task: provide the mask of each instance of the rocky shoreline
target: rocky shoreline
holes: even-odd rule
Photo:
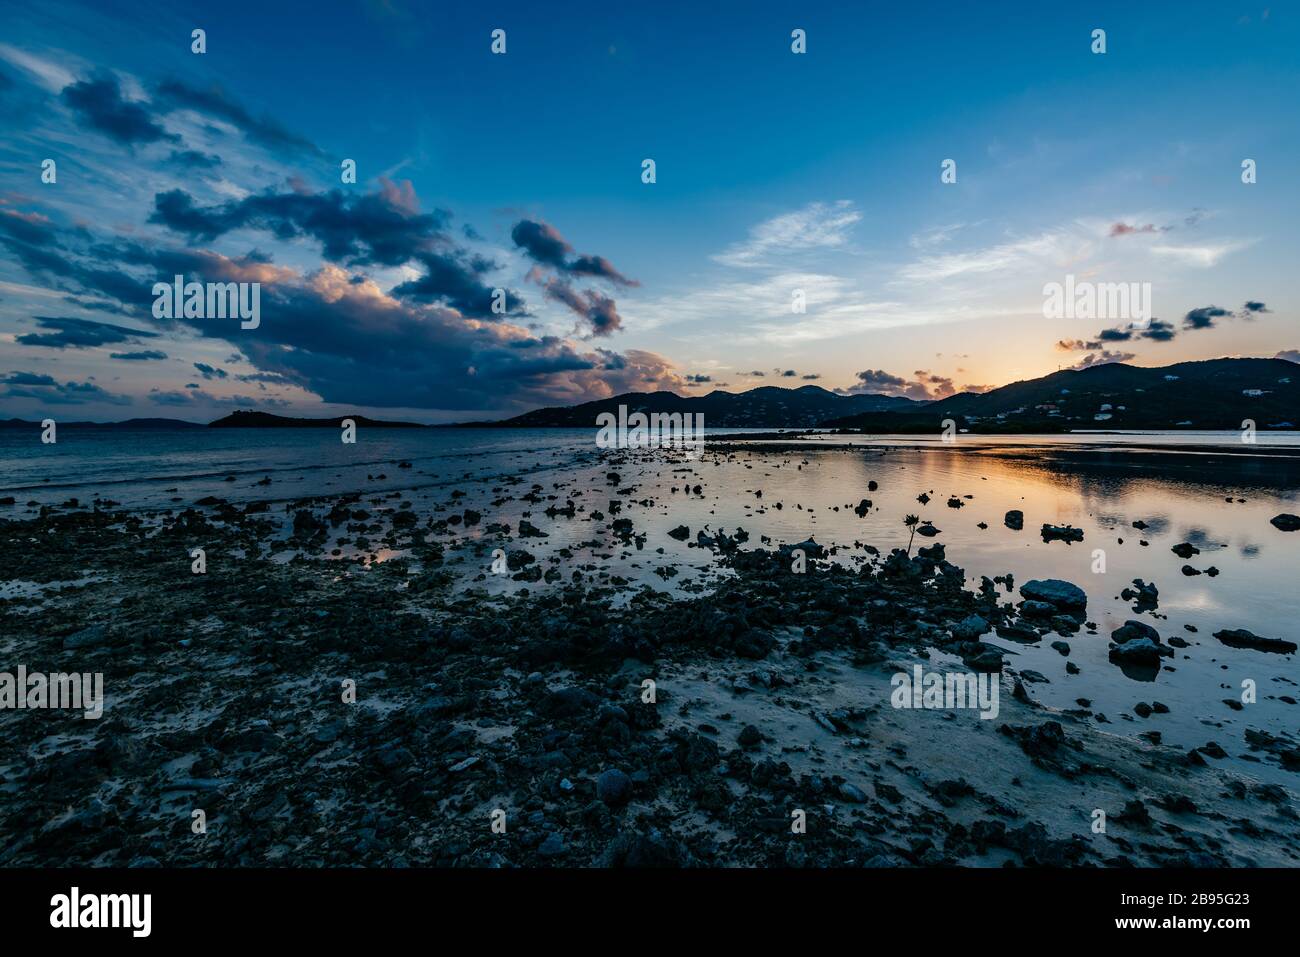
[[[892,551],[855,570],[825,560],[818,545],[751,548],[746,535],[696,532],[698,548],[723,572],[711,588],[676,597],[536,560],[526,548],[542,531],[525,520],[511,528],[457,507],[454,491],[443,516],[423,516],[395,501],[378,510],[355,495],[288,504],[281,517],[262,502],[239,507],[215,499],[182,511],[140,516],[101,503],[0,523],[0,580],[35,583],[2,601],[4,660],[50,671],[102,672],[108,701],[100,721],[53,711],[0,711],[7,756],[0,764],[0,865],[273,866],[1239,866],[1300,864],[1300,824],[1292,792],[1213,767],[1213,748],[1185,750],[1106,734],[1085,702],[1066,712],[1034,703],[1034,680],[981,638],[991,632],[1034,639],[1091,628],[1073,585],[986,578],[972,591],[939,544]],[[1001,713],[992,721],[965,710],[891,708],[891,676],[919,664],[998,675]],[[403,556],[369,565],[308,556],[338,527]],[[444,532],[482,523],[474,551],[485,571],[470,577],[450,560]],[[498,546],[510,576],[536,586],[493,596],[480,586]],[[1173,649],[1136,627],[1114,643],[1135,665],[1152,644],[1156,660]],[[646,544],[630,519],[610,515],[607,534],[632,549]],[[1263,759],[1286,763],[1299,755],[1292,740],[1258,740]],[[272,543],[286,528],[303,553],[279,562]],[[192,574],[190,548],[203,542],[206,573]],[[195,810],[202,810],[206,833],[194,833]]]

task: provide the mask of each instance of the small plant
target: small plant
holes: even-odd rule
[[[910,559],[910,552],[916,531],[916,529],[920,521],[919,517],[915,515],[907,515],[904,520],[904,525],[911,530],[907,550],[907,555]]]

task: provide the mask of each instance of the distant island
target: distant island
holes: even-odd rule
[[[1146,368],[1115,363],[1058,372],[980,393],[967,392],[929,402],[873,393],[839,393],[811,385],[793,389],[765,386],[738,393],[716,390],[704,396],[681,396],[671,392],[629,393],[567,407],[543,408],[507,419],[437,425],[373,419],[357,414],[319,418],[292,417],[241,409],[206,425],[210,428],[339,428],[344,419],[352,419],[359,428],[594,428],[598,415],[626,406],[629,412],[668,414],[698,413],[710,428],[821,429],[888,434],[936,434],[949,419],[960,429],[979,434],[1063,433],[1086,430],[1239,430],[1251,421],[1258,430],[1295,430],[1300,419],[1300,364],[1277,358],[1225,358]],[[138,418],[115,423],[59,422],[60,428],[148,430],[205,428],[201,424],[172,419]],[[0,429],[40,428],[40,422],[12,419],[0,421]]]
[[[345,420],[350,420],[359,428],[428,428],[425,424],[417,423],[376,420],[365,416],[353,414],[326,418],[309,418],[289,417],[258,411],[238,410],[209,424],[210,428],[340,428]]]

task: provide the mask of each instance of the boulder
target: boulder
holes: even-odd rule
[[[1047,603],[1061,609],[1085,609],[1087,605],[1087,594],[1078,586],[1066,581],[1054,579],[1031,580],[1021,585],[1019,591],[1025,599]]]

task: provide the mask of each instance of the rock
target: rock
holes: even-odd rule
[[[1134,601],[1134,610],[1139,612],[1149,610],[1153,610],[1158,607],[1159,590],[1154,583],[1150,584],[1145,583],[1141,578],[1133,579],[1133,587],[1123,589],[1120,597],[1126,601]]]
[[[624,867],[635,868],[666,867],[677,868],[687,866],[693,862],[690,853],[677,841],[663,835],[658,829],[651,829],[647,834],[625,833],[618,835],[606,848],[597,862],[597,866],[603,868]]]
[[[1110,650],[1109,657],[1111,661],[1118,663],[1158,666],[1160,662],[1160,647],[1148,638],[1139,638],[1125,642]]]
[[[851,803],[861,804],[866,803],[868,799],[866,794],[858,787],[848,782],[844,782],[839,785],[838,792],[841,799]]]
[[[1280,530],[1289,532],[1300,530],[1300,516],[1287,513],[1282,513],[1271,519],[1270,523]]]
[[[562,838],[558,833],[552,832],[546,838],[537,849],[540,856],[548,858],[563,855],[567,850]]]
[[[294,515],[293,526],[293,536],[312,537],[318,533],[326,531],[327,527],[325,523],[315,518],[309,510],[300,510]]]
[[[555,690],[541,702],[541,709],[547,714],[557,717],[570,717],[592,711],[599,702],[598,698],[590,692],[578,687],[569,687]]]
[[[1243,628],[1233,630],[1223,630],[1213,633],[1215,638],[1230,647],[1251,649],[1260,651],[1284,654],[1291,654],[1297,652],[1297,644],[1286,640],[1258,636]]]
[[[1000,673],[1004,663],[1003,653],[995,648],[991,648],[971,658],[965,659],[967,664],[975,671],[985,673]]]
[[[1127,620],[1124,625],[1113,631],[1111,637],[1116,643],[1123,644],[1136,640],[1148,640],[1155,644],[1159,645],[1161,640],[1157,631],[1151,626],[1139,621]]]
[[[854,510],[856,515],[860,518],[865,516],[872,507],[872,503],[869,499],[863,498]]]
[[[1004,525],[1010,529],[1019,531],[1023,529],[1024,519],[1023,511],[1018,510],[1009,510],[1004,517]]]
[[[1181,570],[1182,574],[1187,577],[1198,576],[1203,573],[1201,571],[1189,565],[1184,565]]]
[[[756,747],[762,742],[762,734],[756,726],[751,724],[745,726],[738,735],[737,740],[741,747],[748,750]]]
[[[1024,598],[1049,604],[1062,609],[1085,609],[1087,605],[1087,594],[1076,585],[1062,580],[1049,579],[1045,580],[1031,580],[1021,585],[1019,591]]]
[[[1070,647],[1066,642],[1057,640],[1051,643],[1050,647],[1058,651],[1063,656],[1068,656],[1070,653]]]
[[[1026,600],[1021,603],[1021,614],[1026,617],[1033,617],[1044,618],[1052,616],[1056,611],[1056,607],[1049,603],[1043,601],[1033,600]]]
[[[680,525],[669,531],[668,535],[673,538],[680,541],[684,541],[689,538],[690,530],[688,526],[684,525]]]
[[[1048,524],[1043,524],[1040,533],[1045,542],[1060,540],[1069,543],[1084,540],[1084,530],[1070,526],[1056,526]]]
[[[598,798],[609,807],[621,807],[629,801],[632,795],[633,785],[632,779],[624,772],[618,769],[608,769],[599,775],[596,786]]]
[[[800,550],[804,552],[807,557],[815,558],[822,557],[825,549],[811,538],[809,539],[793,546],[793,550]]]
[[[987,633],[991,627],[988,621],[977,615],[973,614],[950,627],[953,637],[959,640],[968,641],[978,638]]]
[[[68,650],[75,650],[99,646],[107,642],[108,632],[106,625],[99,624],[88,627],[65,637],[63,641],[63,649]]]
[[[1188,542],[1183,542],[1172,547],[1171,552],[1185,560],[1196,554],[1200,553],[1200,549]]]

